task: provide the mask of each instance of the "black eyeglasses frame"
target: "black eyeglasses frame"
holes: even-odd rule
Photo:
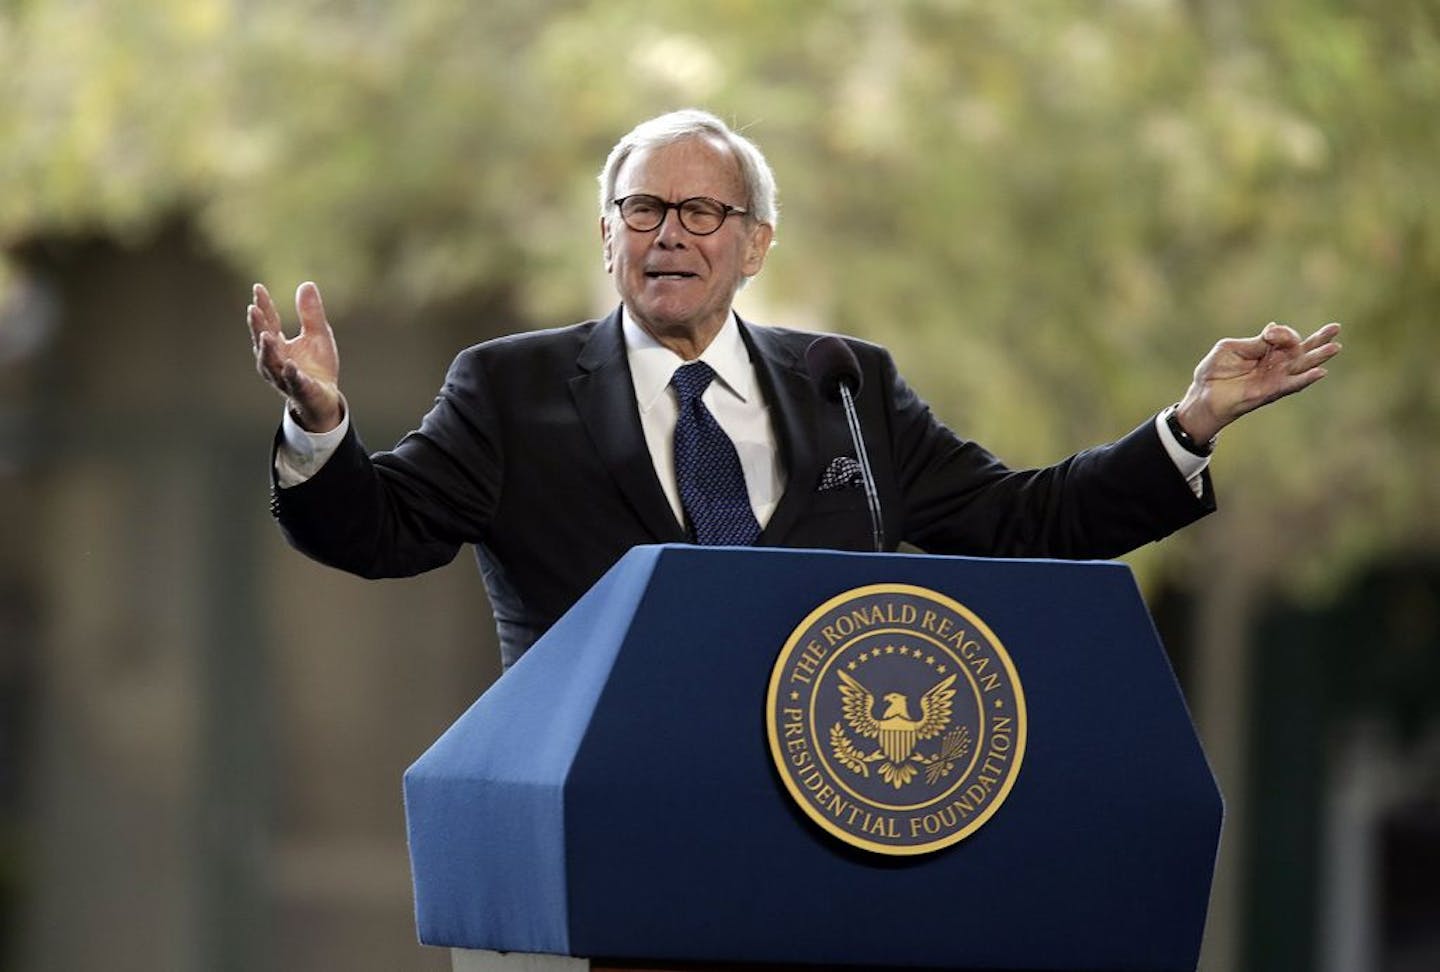
[[[747,215],[749,210],[733,206],[711,197],[701,196],[690,197],[676,202],[670,202],[650,193],[634,193],[611,201],[619,212],[622,222],[634,232],[652,232],[662,227],[670,210],[674,209],[682,227],[689,233],[696,236],[708,236],[718,232],[730,215]],[[712,204],[721,210],[720,220],[713,229],[701,231],[694,230],[686,220],[684,206],[694,202],[702,202]],[[644,228],[633,225],[626,217],[623,203],[636,198],[652,199],[660,213],[660,218],[654,225]]]

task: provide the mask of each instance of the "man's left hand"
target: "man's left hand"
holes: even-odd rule
[[[1257,337],[1220,340],[1195,369],[1193,381],[1181,402],[1177,414],[1180,424],[1198,442],[1208,442],[1226,425],[1250,411],[1308,387],[1328,374],[1323,365],[1342,349],[1334,339],[1341,329],[1339,323],[1329,323],[1304,339],[1291,327],[1271,322]]]

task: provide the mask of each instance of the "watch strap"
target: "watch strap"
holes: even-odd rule
[[[1201,457],[1208,457],[1213,453],[1214,438],[1205,443],[1200,443],[1184,429],[1178,417],[1178,402],[1167,409],[1164,416],[1164,420],[1171,433],[1182,448],[1193,455]]]

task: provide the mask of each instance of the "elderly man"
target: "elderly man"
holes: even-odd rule
[[[455,359],[431,412],[391,451],[368,456],[359,443],[339,388],[337,347],[316,286],[303,283],[295,295],[301,333],[286,340],[273,299],[259,284],[247,313],[259,372],[288,402],[273,456],[274,511],[292,544],[317,560],[368,577],[411,575],[449,562],[463,543],[473,543],[494,609],[504,664],[511,664],[630,547],[643,543],[688,542],[870,549],[873,529],[864,490],[843,474],[854,453],[844,415],[821,396],[805,367],[805,350],[815,335],[745,323],[731,309],[736,291],[763,267],[777,220],[774,179],[759,149],[709,114],[689,109],[645,121],[618,142],[600,174],[600,244],[621,305],[604,319],[498,339],[467,349]],[[864,381],[858,405],[889,547],[904,540],[935,553],[1074,558],[1109,558],[1166,535],[1214,509],[1206,466],[1211,442],[1224,426],[1250,410],[1313,384],[1339,348],[1333,323],[1306,337],[1273,323],[1254,338],[1220,341],[1200,363],[1184,398],[1123,438],[1040,470],[1015,471],[939,423],[900,377],[884,349],[849,339]]]

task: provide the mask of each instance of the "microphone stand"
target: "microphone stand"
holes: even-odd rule
[[[875,552],[884,552],[884,533],[879,501],[870,464],[849,382],[841,379],[838,384],[841,399],[850,433],[861,468],[863,483],[872,522],[872,536]]]

